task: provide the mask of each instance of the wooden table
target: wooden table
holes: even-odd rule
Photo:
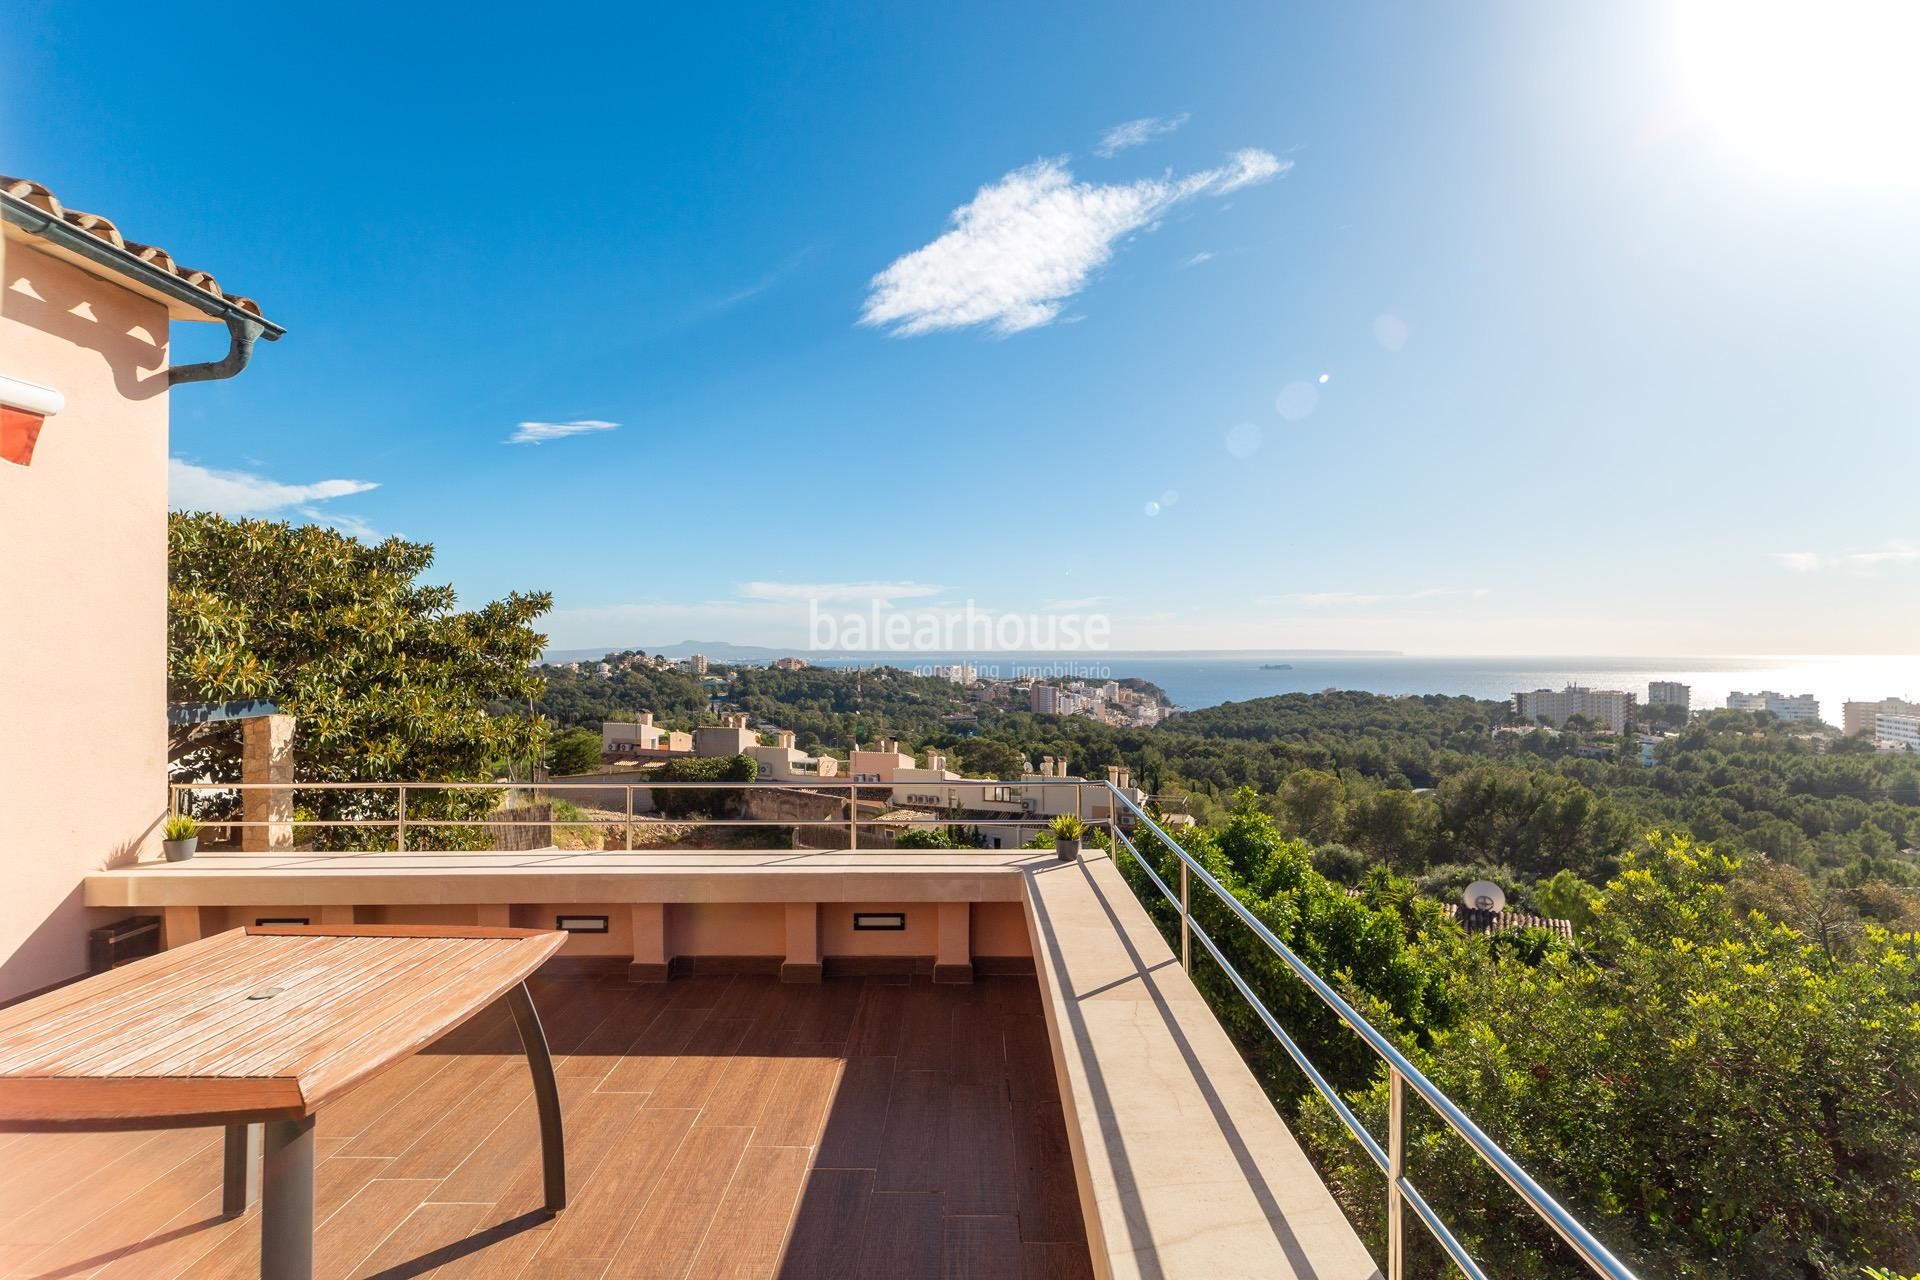
[[[220,933],[0,1010],[0,1132],[123,1130],[218,1125],[227,1126],[223,1203],[228,1215],[245,1210],[253,1125],[261,1125],[262,1277],[266,1280],[306,1280],[312,1273],[314,1112],[323,1104],[431,1042],[506,995],[528,1059],[541,1126],[546,1209],[557,1214],[566,1200],[560,1104],[548,1048],[524,980],[561,947],[564,934],[507,927],[257,926]]]

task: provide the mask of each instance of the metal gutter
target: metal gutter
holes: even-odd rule
[[[252,328],[272,342],[285,333],[285,328],[228,301],[201,290],[177,276],[65,222],[10,194],[0,191],[0,218],[110,271],[126,277],[228,324],[229,330],[237,335],[241,328]]]

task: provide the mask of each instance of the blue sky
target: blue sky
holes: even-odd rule
[[[1792,25],[1761,9],[1618,5],[873,6],[704,13],[585,7],[434,18],[397,6],[184,6],[157,26],[150,7],[25,2],[0,38],[0,171],[30,177],[257,298],[290,331],[237,380],[182,389],[172,405],[175,500],[427,540],[469,604],[516,588],[554,591],[553,644],[666,644],[689,638],[803,646],[809,599],[843,613],[880,594],[899,609],[1101,613],[1116,649],[1359,646],[1433,653],[1911,652],[1919,624],[1920,183],[1912,175],[1914,101],[1878,15]],[[177,359],[219,350],[221,333],[176,325]]]

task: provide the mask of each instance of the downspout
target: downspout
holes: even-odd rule
[[[230,336],[229,352],[219,360],[169,367],[168,382],[169,387],[184,383],[228,379],[239,373],[249,362],[254,344],[266,328],[261,322],[241,312],[230,311],[223,317]]]

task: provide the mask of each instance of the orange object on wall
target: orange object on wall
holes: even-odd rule
[[[22,466],[30,465],[35,445],[45,419],[42,415],[0,405],[0,458]]]

